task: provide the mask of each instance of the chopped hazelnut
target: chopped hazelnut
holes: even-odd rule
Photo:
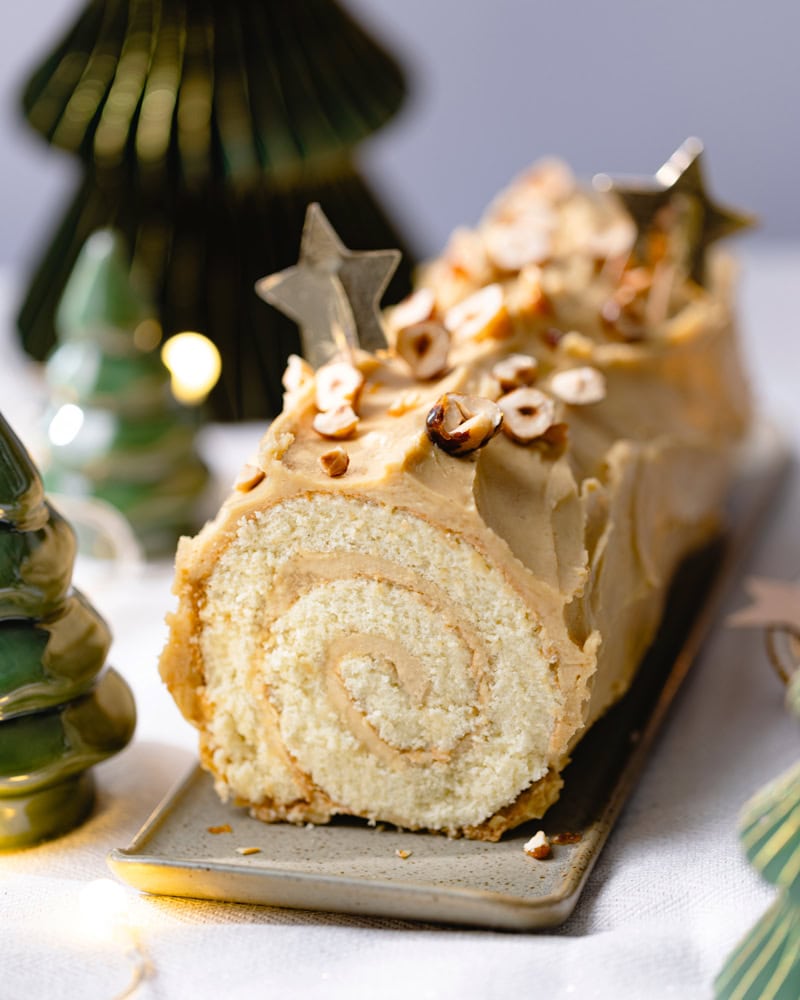
[[[549,840],[543,830],[539,830],[524,844],[523,849],[526,854],[538,860],[543,860],[549,858],[552,852]]]
[[[486,286],[450,308],[444,316],[444,325],[454,336],[461,340],[483,340],[491,337],[501,339],[511,334],[510,320],[504,301],[503,287],[495,283]]]
[[[261,848],[254,846],[247,847],[237,847],[235,850],[237,854],[244,856],[255,855],[253,854],[261,853]]]
[[[502,397],[497,403],[504,415],[503,430],[514,441],[521,444],[527,444],[545,435],[555,422],[555,405],[552,399],[539,390],[531,387],[521,387]]]
[[[318,409],[323,412],[336,409],[343,404],[349,404],[354,410],[365,381],[364,376],[357,368],[345,361],[334,361],[323,366],[316,372],[316,404]]]
[[[314,418],[312,424],[314,430],[322,437],[336,439],[343,439],[352,436],[358,425],[358,417],[349,403],[341,403],[331,409],[318,413]]]
[[[396,350],[406,363],[415,377],[421,380],[430,379],[440,374],[447,366],[450,338],[446,329],[439,323],[430,320],[397,330]]]
[[[550,388],[554,395],[569,405],[586,405],[600,402],[606,396],[606,381],[604,375],[596,369],[590,366],[585,366],[557,372],[553,375],[550,381]]]
[[[325,473],[329,476],[334,478],[341,476],[347,471],[349,464],[349,456],[346,450],[340,446],[338,446],[320,455],[319,460],[320,465]]]
[[[537,376],[538,364],[537,359],[529,355],[517,354],[511,354],[497,362],[493,367],[491,373],[500,386],[503,392],[507,393],[516,388],[533,384]]]
[[[409,850],[401,849],[396,849],[395,853],[397,857],[404,860],[410,857],[413,852]]]
[[[314,370],[311,365],[300,356],[292,353],[288,358],[287,365],[282,377],[282,385],[287,392],[295,392],[314,378]]]
[[[394,399],[387,409],[387,413],[392,416],[398,417],[413,409],[419,405],[421,401],[421,397],[419,392],[415,390],[411,390],[400,394]]]
[[[250,463],[246,463],[239,472],[235,480],[233,485],[236,490],[244,493],[248,492],[257,486],[265,477],[265,472],[259,467]]]
[[[582,834],[579,832],[567,832],[555,833],[550,839],[552,844],[557,845],[565,845],[577,843],[582,840]]]
[[[232,833],[232,826],[228,823],[212,826],[207,827],[207,832],[211,834],[217,835],[221,834]]]
[[[455,455],[465,455],[485,446],[499,430],[503,422],[503,414],[497,404],[490,400],[479,396],[467,396],[454,393],[445,393],[436,402],[427,415],[426,424],[428,436],[432,442],[447,453]]]

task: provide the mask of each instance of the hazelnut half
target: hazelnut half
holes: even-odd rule
[[[397,333],[395,348],[416,378],[422,380],[430,379],[440,374],[447,366],[450,338],[448,332],[441,324],[434,321],[426,321],[400,329]]]
[[[485,446],[499,430],[503,422],[503,414],[497,404],[483,397],[463,395],[455,393],[445,393],[436,402],[427,415],[426,426],[428,436],[435,445],[450,454],[463,456]]]
[[[490,372],[505,394],[515,389],[524,386],[533,384],[536,379],[538,368],[537,359],[529,355],[517,354],[511,354],[496,363]]]
[[[341,403],[332,409],[316,414],[312,423],[313,428],[321,437],[336,439],[342,439],[350,437],[355,431],[358,425],[358,417],[349,403]]]
[[[496,283],[486,286],[450,308],[444,316],[444,325],[454,336],[463,341],[472,340],[483,340],[491,337],[501,339],[510,335],[511,331],[510,319],[505,305],[503,288]]]
[[[319,368],[316,373],[316,407],[323,412],[334,409],[344,404],[348,404],[355,408],[365,381],[364,376],[357,368],[345,361],[334,361]]]
[[[539,390],[531,387],[521,387],[502,397],[497,403],[504,415],[503,430],[514,441],[521,444],[527,444],[543,436],[555,422],[555,403],[551,398]]]
[[[600,402],[606,396],[606,381],[604,375],[596,369],[590,366],[585,366],[557,372],[551,377],[550,388],[554,395],[569,405],[586,405]]]

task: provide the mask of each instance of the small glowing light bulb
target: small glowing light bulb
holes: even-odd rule
[[[88,883],[80,890],[79,901],[79,909],[85,931],[94,938],[100,940],[112,939],[125,928],[128,911],[128,897],[122,886],[108,878],[99,878]]]
[[[51,443],[56,446],[65,446],[71,443],[80,431],[84,421],[84,413],[77,405],[70,403],[61,406],[51,420],[48,430],[48,436]]]
[[[174,335],[166,341],[161,350],[161,358],[171,375],[171,384],[173,393],[180,402],[191,405],[201,404],[217,382],[221,373],[221,360],[219,352],[213,342],[200,333],[188,331]]]

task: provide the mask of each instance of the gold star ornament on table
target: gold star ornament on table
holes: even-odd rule
[[[800,667],[800,584],[783,581],[753,577],[745,582],[745,587],[751,599],[751,603],[728,617],[728,624],[734,627],[759,627],[766,629],[766,642],[770,660],[783,681],[788,683]],[[798,697],[798,713],[800,716],[800,680],[797,687]]]
[[[745,582],[745,587],[751,599],[751,603],[728,617],[728,624],[735,627],[782,627],[790,629],[800,634],[800,584],[757,577],[752,577]]]
[[[304,358],[317,368],[338,353],[348,354],[358,347],[372,351],[387,346],[379,311],[380,300],[402,256],[399,250],[365,251],[349,251],[342,243],[319,205],[314,203],[307,208],[301,243],[299,260],[297,264],[260,280],[255,289],[263,299],[297,322],[300,328]]]
[[[658,170],[654,178],[612,178],[602,173],[594,178],[595,187],[602,191],[613,191],[620,199],[637,227],[636,253],[646,261],[649,255],[648,245],[653,235],[665,229],[676,229],[680,232],[685,265],[691,278],[699,284],[704,284],[706,251],[715,241],[756,224],[755,217],[717,205],[708,195],[702,166],[703,142],[693,137],[687,139]]]

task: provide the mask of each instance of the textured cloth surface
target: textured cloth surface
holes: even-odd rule
[[[156,663],[165,634],[163,615],[172,605],[170,567],[152,565],[142,574],[103,578],[94,567],[78,566],[75,578],[110,622],[115,638],[110,659],[133,686],[140,714],[135,742],[118,757],[95,770],[100,793],[95,815],[78,830],[52,844],[0,857],[0,996],[5,1000],[110,999],[126,988],[134,966],[128,949],[134,932],[152,967],[135,996],[141,1000],[270,997],[293,998],[503,998],[519,996],[602,998],[704,998],[726,955],[775,896],[745,863],[735,833],[737,814],[749,795],[800,756],[800,731],[783,707],[781,686],[768,667],[760,634],[727,630],[719,623],[680,693],[638,785],[599,860],[573,917],[558,931],[519,934],[445,928],[404,922],[142,896],[124,886],[124,933],[96,927],[84,909],[87,883],[110,876],[104,859],[109,849],[126,845],[169,788],[187,772],[195,757],[195,739],[157,678]],[[763,408],[775,414],[800,450],[800,340],[793,329],[800,248],[752,250],[745,261],[743,336]],[[796,476],[774,509],[747,570],[784,578],[800,575],[799,487]],[[41,405],[33,373],[12,350],[0,371],[0,409],[28,441]],[[213,429],[206,440],[223,482],[255,446],[258,428]],[[743,604],[742,588],[734,587],[728,609]],[[10,338],[6,321],[0,339]]]

